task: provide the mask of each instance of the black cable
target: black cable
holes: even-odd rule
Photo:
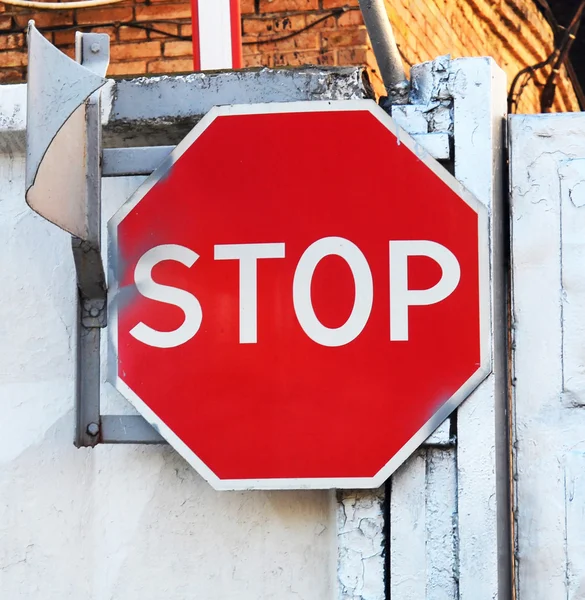
[[[518,106],[522,94],[525,88],[536,75],[536,71],[549,65],[554,59],[559,49],[554,48],[553,51],[545,60],[530,66],[524,68],[518,72],[512,81],[508,97],[508,113],[514,113]],[[518,82],[523,75],[527,75],[518,92],[515,97],[515,89]]]
[[[152,26],[134,22],[129,23],[120,23],[119,27],[120,26],[128,26],[134,28],[152,32],[161,34],[171,38],[186,41],[192,41],[192,36],[184,36],[176,34],[152,27]],[[165,23],[168,23],[168,21],[161,21]]]
[[[569,51],[574,40],[582,18],[585,7],[585,0],[581,3],[567,28],[562,28],[556,25],[556,21],[551,21],[549,17],[554,19],[546,0],[539,0],[539,4],[545,9],[546,16],[556,37],[555,27],[557,31],[564,30],[562,38],[558,46],[554,47],[552,53],[543,61],[524,68],[517,73],[512,82],[508,96],[508,112],[513,113],[517,109],[522,93],[525,88],[536,75],[536,71],[546,67],[554,62],[553,66],[545,84],[540,84],[543,88],[541,95],[541,112],[548,112],[552,106],[556,89],[556,80],[562,66],[567,60]],[[517,94],[515,94],[516,86],[523,75],[525,78]]]
[[[574,41],[582,20],[585,9],[585,0],[582,0],[573,17],[563,37],[558,55],[544,86],[541,96],[541,112],[545,113],[550,111],[553,104],[556,91],[556,81],[562,66],[566,59]]]
[[[40,32],[48,33],[52,33],[75,30],[84,30],[105,27],[114,27],[118,29],[121,27],[127,27],[150,31],[161,34],[174,39],[189,41],[193,40],[191,36],[184,36],[155,28],[149,24],[134,21],[128,22],[123,22],[118,21],[114,22],[107,22],[87,24],[69,25],[40,28]],[[163,20],[159,21],[151,21],[154,23],[158,23],[184,25],[189,25],[190,21],[178,21]],[[26,33],[25,29],[12,29],[0,32],[0,34],[11,34]]]
[[[332,17],[337,17],[350,10],[359,10],[359,7],[353,7],[346,6],[331,10],[329,13],[313,21],[302,28],[279,37],[266,38],[254,41],[247,41],[242,43],[242,45],[260,45],[269,43],[273,43],[289,39],[312,28],[322,22]]]
[[[162,30],[152,26],[150,23],[157,23],[185,25],[189,24],[189,21],[169,20],[165,19],[158,21],[153,21],[146,23],[134,21],[124,22],[119,21],[88,24],[84,25],[67,25],[41,28],[40,32],[51,33],[74,30],[84,30],[102,27],[114,27],[118,29],[121,27],[128,27],[157,33],[173,39],[184,41],[192,41],[192,36],[186,36]],[[242,45],[247,45],[275,43],[281,41],[292,38],[314,27],[320,23],[332,17],[338,17],[350,10],[359,10],[359,7],[344,6],[335,9],[308,24],[302,28],[291,32],[285,35],[262,39],[255,41],[247,41],[242,43]],[[25,29],[14,29],[1,32],[7,34],[25,33]]]

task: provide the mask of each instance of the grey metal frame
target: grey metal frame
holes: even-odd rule
[[[76,338],[77,348],[75,410],[75,445],[79,447],[91,447],[101,443],[166,443],[160,434],[139,415],[102,415],[100,410],[101,386],[101,329],[107,326],[107,286],[101,256],[101,177],[149,175],[165,160],[175,147],[169,145],[121,148],[102,148],[102,134],[108,140],[112,127],[120,127],[124,114],[119,107],[109,113],[114,122],[103,127],[99,90],[87,96],[92,89],[96,90],[105,74],[109,60],[109,38],[102,34],[76,34],[76,60],[85,70],[86,74],[73,70],[76,65],[59,64],[61,78],[65,81],[69,77],[78,81],[79,77],[94,78],[79,109],[83,111],[84,123],[75,135],[83,136],[85,147],[85,183],[80,193],[86,224],[71,241],[76,271],[78,295]],[[436,160],[449,160],[451,152],[449,133],[413,133],[412,137]],[[46,66],[63,59],[59,51],[45,42],[30,23],[29,31],[36,51],[37,70],[46,71]],[[267,98],[246,97],[248,87],[243,85],[243,101],[254,104]],[[307,100],[302,89],[295,88],[295,93],[304,97],[293,97],[286,100]],[[185,137],[178,134],[166,136],[167,142]],[[71,231],[67,221],[56,224]],[[244,73],[243,77],[257,78],[262,75]],[[52,220],[42,212],[44,207],[34,208],[41,215]],[[38,149],[38,140],[31,139],[34,149]],[[218,97],[212,104],[222,104],[222,98]],[[309,70],[301,79],[313,76]],[[41,48],[35,35],[46,45]],[[132,82],[120,82],[119,85],[128,86]],[[153,92],[150,86],[142,91]],[[133,143],[142,141],[139,136]],[[202,114],[208,111],[202,107]],[[36,171],[32,174],[33,182]]]
[[[78,296],[76,399],[76,413],[75,446],[95,446],[99,442],[100,423],[100,332],[107,323],[107,298],[105,274],[101,258],[101,114],[100,93],[95,91],[85,103],[86,153],[85,160],[87,215],[87,239],[72,237],[72,248],[77,278]],[[104,61],[107,69],[109,49],[103,38],[90,34],[84,34],[76,37],[76,61],[91,69],[102,70]]]
[[[120,444],[163,444],[168,442],[140,415],[100,415],[100,329],[107,325],[105,302],[106,296],[102,265],[99,255],[100,242],[99,237],[99,212],[101,189],[101,177],[149,175],[173,152],[174,146],[161,146],[118,148],[101,148],[101,128],[98,122],[99,112],[93,113],[93,96],[88,103],[87,129],[88,141],[88,160],[87,179],[90,222],[90,232],[95,238],[95,245],[74,238],[73,245],[80,295],[80,312],[77,335],[78,349],[75,444],[79,447],[94,446],[99,443]],[[449,158],[448,134],[413,134],[413,138],[435,158],[440,160]],[[101,163],[95,160],[101,154]]]
[[[107,326],[107,285],[101,255],[101,180],[105,166],[114,175],[131,175],[152,172],[173,147],[102,150],[101,97],[99,91],[92,94],[85,104],[85,134],[86,144],[85,167],[85,187],[87,207],[87,239],[72,237],[72,248],[77,278],[78,296],[76,337],[77,341],[77,360],[75,404],[76,412],[74,444],[78,447],[91,447],[101,443],[167,443],[141,416],[129,415],[101,415],[101,385],[100,352],[101,330]],[[83,66],[99,73],[105,73],[109,59],[109,45],[106,37],[94,34],[78,34],[76,38],[76,60]]]
[[[78,329],[78,381],[76,433],[76,446],[93,446],[98,443],[121,444],[159,444],[167,442],[144,418],[138,415],[100,415],[99,402],[100,368],[100,352],[99,348],[100,328],[105,326],[105,310],[102,304],[102,296],[80,303],[85,308],[81,314]],[[88,187],[92,186],[92,193],[87,195],[95,204],[99,206],[100,176],[110,177],[142,175],[150,175],[173,150],[175,146],[152,146],[148,147],[116,148],[105,148],[101,150],[102,160],[100,175],[97,179],[90,176],[90,172],[88,168]],[[413,134],[413,138],[430,152],[433,157],[440,160],[449,158],[448,134]],[[88,140],[98,139],[98,151],[101,143],[99,133],[92,129],[91,134],[88,125]],[[89,271],[85,268],[77,268],[78,277],[84,278]],[[97,321],[91,317],[90,312],[96,313],[96,309],[100,311]]]

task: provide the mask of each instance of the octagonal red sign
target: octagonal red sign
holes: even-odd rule
[[[110,319],[112,382],[184,457],[217,489],[377,487],[414,451],[490,371],[487,215],[484,207],[392,121],[372,100],[216,107],[204,117],[166,161],[124,205],[109,223]]]

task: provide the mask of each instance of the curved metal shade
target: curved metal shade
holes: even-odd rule
[[[70,59],[45,39],[30,21],[28,31],[28,49],[27,122],[26,140],[27,146],[26,173],[26,201],[31,208],[46,219],[79,238],[88,239],[85,175],[86,139],[85,116],[85,101],[107,81],[104,77]]]

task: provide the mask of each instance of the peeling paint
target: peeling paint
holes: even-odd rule
[[[521,600],[536,598],[554,598],[581,599],[585,591],[585,556],[583,552],[583,471],[585,451],[585,415],[581,409],[585,404],[585,280],[583,276],[585,212],[585,120],[581,112],[558,115],[515,115],[510,119],[511,207],[513,265],[514,373],[515,467],[514,471],[517,569],[517,597]]]
[[[384,575],[384,491],[381,487],[378,491],[339,491],[337,516],[338,572],[339,600],[385,600]]]

